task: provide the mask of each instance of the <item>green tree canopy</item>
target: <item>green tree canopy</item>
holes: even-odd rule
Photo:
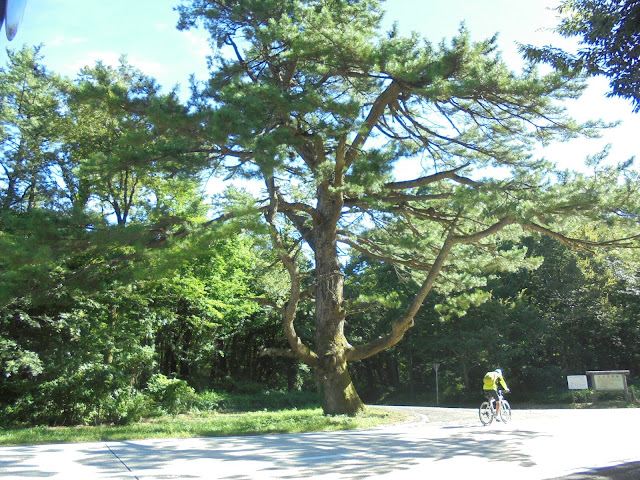
[[[40,49],[25,47],[18,51],[8,50],[8,65],[0,70],[0,168],[0,180],[2,187],[0,191],[0,200],[3,208],[10,208],[15,211],[27,211],[37,208],[58,206],[62,200],[57,183],[51,179],[59,166],[59,162],[56,154],[57,146],[62,134],[61,125],[62,112],[64,103],[63,80],[47,71],[41,62]]]
[[[259,357],[261,338],[277,345],[273,315],[259,310],[254,300],[283,287],[276,284],[284,272],[273,266],[273,254],[256,233],[249,237],[230,224],[223,238],[213,237],[210,229],[195,226],[205,224],[207,211],[200,176],[202,164],[191,140],[192,120],[173,92],[163,95],[155,82],[122,59],[116,68],[99,63],[83,69],[73,82],[46,71],[38,48],[26,47],[17,52],[9,51],[10,62],[0,73],[1,142],[0,161],[0,361],[0,393],[3,422],[79,423],[128,420],[139,408],[141,394],[153,372],[184,378],[199,386],[211,386],[219,375],[244,373],[252,379],[269,377],[273,385],[279,385],[288,373],[282,361]],[[230,351],[242,359],[235,362],[220,360]],[[274,365],[282,367],[278,373],[263,371]],[[234,366],[247,362],[246,372]]]
[[[640,0],[563,0],[557,8],[562,20],[555,31],[568,38],[577,37],[580,45],[576,53],[566,52],[551,46],[541,48],[523,47],[529,58],[548,62],[559,68],[583,70],[592,75],[603,75],[609,78],[612,95],[632,101],[634,113],[640,112],[640,52],[639,48],[640,30]]]

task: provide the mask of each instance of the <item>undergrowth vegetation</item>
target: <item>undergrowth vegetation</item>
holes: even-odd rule
[[[99,390],[88,391],[84,402],[70,402],[58,401],[60,396],[51,398],[45,408],[34,409],[32,405],[24,405],[30,400],[25,398],[13,405],[6,406],[0,414],[0,427],[45,425],[49,426],[72,425],[126,425],[145,419],[171,415],[206,412],[213,413],[225,413],[263,411],[317,407],[320,399],[315,393],[301,391],[285,392],[277,390],[263,390],[249,393],[205,391],[197,392],[183,380],[156,374],[149,381],[146,389],[122,388],[102,394]],[[39,414],[34,416],[28,414],[35,411]]]
[[[407,414],[370,407],[362,414],[355,416],[327,416],[322,414],[322,410],[317,406],[303,409],[292,408],[271,411],[267,410],[241,413],[220,413],[212,411],[193,412],[176,415],[159,415],[126,425],[107,425],[64,427],[16,427],[0,429],[0,445],[34,444],[72,442],[114,441],[154,438],[181,438],[284,433],[293,433],[371,428],[383,424],[401,422],[408,418]],[[239,405],[247,399],[242,396],[238,400]],[[235,400],[229,399],[230,405]]]

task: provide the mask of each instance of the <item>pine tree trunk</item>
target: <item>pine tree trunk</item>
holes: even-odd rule
[[[317,386],[321,396],[324,415],[338,415],[342,414],[351,415],[355,415],[364,409],[364,405],[359,396],[352,382],[347,366],[346,362],[342,361],[337,365],[328,364],[321,367],[317,368],[315,373]]]
[[[344,335],[345,312],[343,291],[344,287],[344,278],[340,265],[337,250],[337,239],[335,227],[342,204],[334,199],[325,203],[326,197],[320,195],[319,209],[324,215],[326,228],[316,228],[315,249],[316,271],[315,286],[316,350],[320,358],[320,364],[315,370],[316,382],[321,395],[324,413],[328,415],[339,414],[355,415],[365,407],[355,389],[348,371],[345,353],[349,345]]]

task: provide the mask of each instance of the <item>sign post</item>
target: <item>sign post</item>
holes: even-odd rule
[[[438,363],[434,363],[433,366],[435,372],[436,378],[436,405],[439,406],[439,396],[438,377],[438,371],[440,364]]]
[[[598,391],[624,391],[625,400],[630,400],[626,376],[630,374],[630,370],[612,370],[610,371],[589,371],[585,372],[591,377],[591,382],[593,390],[594,403],[597,403],[597,395]]]
[[[584,394],[584,403],[587,404],[587,397],[588,383],[586,375],[568,375],[567,380],[568,388],[573,391],[576,390],[582,390]],[[572,391],[572,399],[574,398]]]

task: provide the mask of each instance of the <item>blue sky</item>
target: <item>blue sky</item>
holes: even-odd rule
[[[0,45],[18,49],[22,44],[44,44],[45,63],[56,72],[73,77],[83,65],[92,64],[98,59],[114,64],[121,54],[127,54],[130,62],[168,87],[178,83],[187,85],[189,75],[193,73],[204,79],[206,74],[205,57],[210,50],[203,31],[179,32],[175,27],[178,17],[173,8],[180,0],[112,0],[108,2],[80,0],[27,0],[24,18],[16,38],[10,44],[2,35]],[[461,21],[465,21],[475,39],[485,38],[500,31],[500,42],[506,58],[517,64],[515,40],[543,44],[553,37],[541,29],[553,25],[553,14],[543,6],[553,4],[555,0],[533,0],[513,8],[514,0],[449,0],[445,2],[422,0],[387,0],[387,24],[396,20],[403,31],[418,31],[433,42],[450,37],[456,33]],[[3,47],[0,59],[4,64],[5,55]]]
[[[82,67],[101,60],[108,64],[116,64],[120,55],[126,54],[130,63],[157,80],[166,89],[180,83],[183,96],[188,95],[188,77],[194,73],[198,79],[206,79],[206,56],[210,51],[204,31],[179,32],[175,27],[179,15],[173,9],[179,0],[115,0],[107,1],[71,0],[27,0],[24,18],[16,37],[11,43],[7,41],[3,31],[0,37],[0,66],[6,63],[5,47],[18,49],[24,44],[43,44],[44,63],[49,69],[66,76],[74,77]],[[505,59],[516,69],[521,65],[515,42],[540,45],[551,44],[571,49],[572,43],[553,34],[548,30],[556,24],[555,12],[549,9],[557,4],[557,0],[533,0],[517,2],[510,0],[386,0],[387,22],[397,21],[402,32],[417,31],[435,43],[455,34],[461,22],[465,22],[474,39],[483,39],[499,31],[499,43]],[[571,113],[580,120],[597,117],[608,121],[623,120],[621,126],[607,132],[604,140],[574,141],[549,148],[543,154],[562,165],[575,166],[586,154],[597,152],[608,141],[614,145],[611,156],[612,160],[623,160],[637,153],[637,136],[640,131],[640,115],[631,114],[631,104],[621,100],[604,98],[608,88],[605,79],[596,79],[583,99],[570,105]]]

